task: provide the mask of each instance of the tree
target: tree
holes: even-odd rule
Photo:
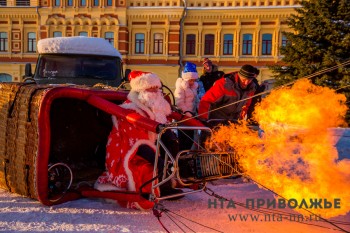
[[[279,49],[282,56],[282,64],[268,67],[272,70],[277,85],[282,85],[303,77],[314,76],[318,71],[320,74],[312,78],[313,83],[323,86],[327,86],[340,92],[346,94],[348,106],[350,106],[350,23],[350,0],[300,0],[301,7],[296,9],[296,14],[291,15],[288,20],[288,25],[295,32],[283,32],[287,39],[287,44]],[[332,68],[332,71],[324,72],[324,70]],[[348,114],[348,121],[350,124],[350,115]]]

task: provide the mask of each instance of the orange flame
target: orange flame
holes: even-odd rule
[[[325,199],[334,204],[334,199],[340,199],[340,208],[320,209],[307,209],[326,218],[348,213],[350,209],[350,160],[345,159],[338,161],[338,153],[327,128],[341,126],[345,126],[344,118],[347,108],[345,104],[346,100],[344,95],[338,94],[328,88],[313,85],[307,80],[299,80],[291,87],[272,91],[255,109],[255,119],[264,131],[263,135],[259,137],[257,132],[249,129],[245,123],[238,125],[222,126],[212,137],[210,143],[215,143],[222,148],[231,147],[241,156],[239,162],[247,174],[254,180],[288,199],[296,199],[299,204],[305,199],[310,207],[310,199]],[[324,207],[324,201],[321,206]]]

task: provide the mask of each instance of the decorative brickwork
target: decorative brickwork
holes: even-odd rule
[[[201,69],[203,59],[208,51],[213,62],[226,72],[237,70],[241,64],[251,63],[257,66],[262,70],[261,79],[270,78],[265,65],[270,64],[275,64],[281,60],[279,51],[282,41],[281,31],[290,31],[287,24],[287,18],[295,12],[293,8],[298,7],[296,0],[204,0],[186,0],[187,7],[184,15],[184,0],[112,0],[112,5],[107,7],[107,0],[99,0],[99,6],[93,6],[93,0],[86,0],[86,6],[82,7],[78,5],[80,1],[72,0],[70,6],[70,0],[60,0],[60,6],[54,6],[54,0],[38,0],[38,10],[31,5],[31,8],[2,7],[2,15],[0,15],[0,24],[3,31],[11,33],[8,40],[8,53],[1,53],[1,57],[14,62],[23,62],[23,57],[34,63],[38,54],[27,52],[28,45],[27,32],[36,32],[36,41],[52,36],[56,33],[66,36],[76,36],[83,32],[90,36],[104,38],[107,33],[114,36],[113,44],[122,54],[126,68],[145,70],[150,67],[166,76],[170,73],[178,73],[179,67],[179,61],[190,61],[198,65],[198,70]],[[271,35],[271,50],[268,55],[262,56],[262,35]],[[0,68],[3,72],[13,74],[13,70],[9,70],[5,63],[1,63]],[[18,66],[19,77],[23,76],[24,69]],[[143,53],[136,53],[135,46],[139,46]],[[247,45],[246,49],[252,51],[243,51],[243,44]],[[136,41],[135,34],[140,36]]]

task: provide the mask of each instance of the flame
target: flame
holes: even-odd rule
[[[347,213],[350,209],[350,159],[338,160],[338,152],[334,146],[334,142],[327,129],[331,127],[346,126],[344,119],[347,108],[345,104],[346,100],[345,96],[337,93],[328,88],[313,85],[310,81],[304,79],[298,81],[291,87],[287,87],[272,91],[256,108],[254,117],[264,132],[259,136],[257,132],[250,129],[246,123],[221,126],[213,135],[207,146],[212,147],[214,142],[222,148],[232,147],[240,156],[239,162],[247,174],[255,181],[272,190],[286,199],[296,199],[300,205],[303,199],[310,205],[310,199],[321,198],[333,203],[335,199],[340,199],[340,208],[320,209],[307,209],[314,213],[327,218]],[[321,206],[324,207],[324,201]]]

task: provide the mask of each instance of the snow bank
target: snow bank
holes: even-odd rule
[[[78,54],[95,55],[112,56],[121,58],[121,55],[109,42],[102,38],[88,37],[79,36],[77,37],[64,37],[48,38],[39,40],[37,47],[39,54],[55,54],[57,53],[62,54]]]
[[[116,203],[102,199],[82,199],[51,207],[43,206],[38,202],[0,189],[0,232],[52,232],[117,233],[124,232],[161,233],[165,231],[151,211],[140,211],[119,207]],[[186,195],[183,199],[175,201],[162,201],[163,206],[176,214],[170,214],[177,219],[175,224],[166,213],[162,213],[160,220],[170,232],[196,232],[207,233],[211,232],[260,233],[321,233],[338,232],[333,225],[319,221],[291,221],[286,219],[280,220],[276,218],[267,219],[264,214],[237,206],[233,208],[222,207],[218,205],[209,207],[208,202],[215,199],[203,192]],[[256,199],[270,200],[274,198],[272,193],[258,188],[255,184],[243,182],[239,179],[226,179],[209,183],[209,186],[215,193],[245,204],[246,199]],[[350,222],[350,213],[344,216],[339,216],[331,221]],[[289,209],[278,209],[293,214],[299,214]],[[190,219],[211,228],[210,229],[185,219]],[[349,231],[350,225],[339,225]],[[251,217],[258,217],[260,220],[255,220]],[[247,217],[246,221],[240,217]],[[236,216],[236,220],[231,219]],[[182,223],[186,224],[186,228]],[[177,225],[181,226],[182,230]]]

